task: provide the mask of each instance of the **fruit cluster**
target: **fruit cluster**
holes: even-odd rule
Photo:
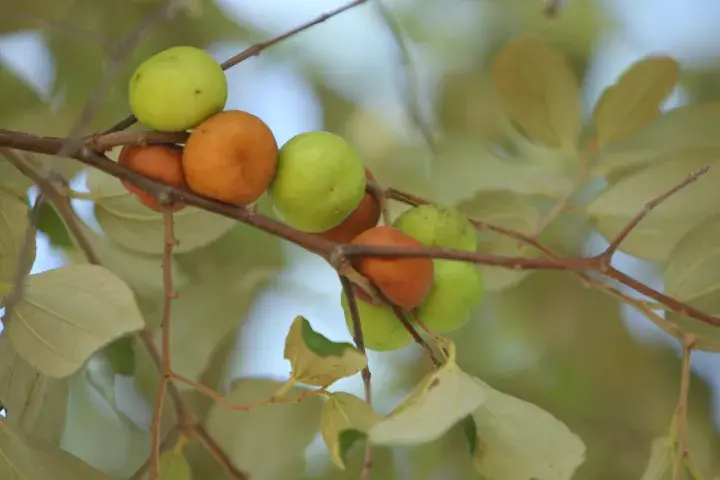
[[[226,110],[227,82],[221,66],[203,50],[179,45],[163,51],[143,62],[131,77],[129,88],[130,106],[137,119],[151,129],[163,132],[191,131],[184,145],[129,145],[122,148],[118,161],[132,170],[173,186],[188,189],[204,196],[235,205],[251,205],[267,192],[278,217],[295,229],[336,242],[363,245],[409,246],[434,246],[473,251],[476,247],[476,231],[465,216],[456,209],[425,205],[405,211],[392,225],[378,226],[382,210],[378,200],[366,190],[368,180],[374,180],[357,153],[343,138],[329,132],[315,131],[296,135],[279,148],[271,129],[259,118],[244,111]],[[367,348],[375,350],[393,350],[407,345],[412,339],[387,302],[412,312],[427,326],[439,332],[453,331],[463,325],[483,298],[483,281],[473,263],[425,258],[365,258],[356,260],[354,267],[376,287],[378,295],[357,288],[358,306]],[[124,186],[144,205],[158,212],[164,208],[155,197],[123,181]],[[347,299],[343,294],[342,303],[348,327],[353,330]],[[175,204],[168,207],[174,211],[180,211],[185,205]]]

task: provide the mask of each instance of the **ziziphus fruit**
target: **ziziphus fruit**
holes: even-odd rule
[[[182,165],[183,149],[178,146],[154,145],[141,146],[137,145],[127,145],[122,148],[118,158],[118,163],[134,171],[177,188],[187,188]],[[156,197],[138,188],[127,181],[120,180],[124,187],[144,205],[156,211],[161,212],[169,208],[173,213],[180,210],[186,206],[180,202],[167,206],[162,206]]]
[[[260,198],[268,188],[276,174],[278,146],[272,130],[258,116],[239,110],[229,110],[214,115],[197,126],[187,139],[182,159],[186,180],[190,188],[197,193],[223,202],[241,205],[251,204]]]
[[[349,243],[358,235],[364,231],[376,226],[381,215],[381,207],[376,198],[370,192],[366,192],[356,209],[338,225],[327,231],[316,234],[321,237],[337,243]],[[369,170],[365,169],[366,180],[374,180],[374,178]]]
[[[364,301],[356,297],[356,301],[362,330],[365,347],[370,350],[377,351],[386,351],[397,350],[411,343],[412,337],[390,307],[385,305],[375,305]],[[353,322],[346,294],[341,293],[341,302],[348,330],[353,335]]]
[[[357,257],[353,259],[353,266],[364,276],[374,283],[384,296],[394,304],[408,310],[414,309],[422,303],[429,294],[433,284],[434,266],[431,258],[371,257],[367,257]],[[367,230],[352,240],[351,244],[373,246],[416,247],[423,246],[418,241],[391,226],[378,226]]]
[[[434,264],[434,279],[433,286],[429,295],[417,310],[417,318],[428,327],[441,333],[454,331],[466,324],[474,310],[481,304],[484,296],[484,285],[482,277],[476,265],[468,262],[442,259],[435,259]]]
[[[269,191],[276,213],[289,225],[299,230],[311,233],[324,232],[338,225],[356,209],[365,195],[366,181],[364,166],[357,152],[341,137],[325,131],[313,131],[297,135],[286,142],[279,151],[277,173]]]
[[[227,99],[227,80],[219,63],[203,50],[189,46],[177,46],[166,49],[147,59],[137,67],[129,82],[129,101],[132,112],[141,123],[154,130],[171,132],[176,131],[183,131],[193,127],[214,114],[223,110]]]
[[[454,207],[447,207],[432,205],[420,205],[407,210],[397,217],[393,225],[404,233],[414,238],[424,245],[430,247],[443,247],[466,251],[475,251],[477,242],[476,229],[464,214]]]

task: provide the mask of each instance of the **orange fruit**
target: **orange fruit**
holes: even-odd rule
[[[124,145],[118,157],[118,163],[125,166],[134,171],[177,188],[187,188],[182,167],[182,148],[175,145],[170,146],[162,145]],[[167,208],[160,204],[157,198],[122,179],[123,186],[144,205],[156,211],[162,212]],[[180,210],[186,206],[181,203],[175,203],[169,207],[175,212]]]
[[[368,257],[359,257],[353,260],[353,266],[364,276],[373,282],[382,293],[394,304],[408,310],[418,307],[428,296],[433,286],[434,270],[434,264],[432,258]],[[423,245],[394,227],[388,226],[376,226],[365,231],[352,240],[351,244],[358,245],[391,246],[401,247],[406,246],[418,247]]]
[[[275,175],[277,164],[278,145],[272,131],[260,118],[247,112],[236,110],[230,110],[215,114],[198,125],[191,133],[187,139],[182,159],[186,180],[190,188],[198,194],[228,203],[243,205],[251,204],[260,198],[270,185]]]
[[[377,225],[379,219],[381,214],[381,207],[375,198],[371,193],[367,192],[355,210],[344,220],[338,225],[324,232],[314,234],[320,237],[338,243],[349,243],[359,234]],[[365,175],[367,180],[375,180],[369,170],[365,169]]]

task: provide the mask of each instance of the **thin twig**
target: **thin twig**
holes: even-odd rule
[[[437,358],[431,346],[426,342],[408,319],[405,311],[398,306],[392,305],[392,308],[396,316],[413,338],[415,342],[428,352],[428,354],[432,362],[435,367],[439,367],[443,364]]]
[[[182,430],[180,427],[175,427],[168,432],[160,444],[160,451],[163,452],[172,447],[178,439]],[[136,471],[128,480],[144,480],[148,471],[150,468],[150,458],[148,458]]]
[[[218,464],[223,467],[231,480],[250,480],[249,476],[235,467],[230,459],[220,446],[201,424],[196,424],[192,431],[196,438],[202,443],[205,448],[213,457]]]
[[[675,466],[673,476],[673,480],[680,480],[682,469],[688,454],[687,400],[688,396],[690,380],[690,366],[691,354],[696,342],[695,336],[691,335],[687,335],[684,340],[681,369],[681,381],[679,397],[676,408],[674,421],[679,431],[680,441],[680,447],[675,457]],[[675,438],[670,440],[674,442]]]

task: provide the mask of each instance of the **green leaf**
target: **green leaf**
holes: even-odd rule
[[[570,480],[579,466],[584,462],[586,447],[580,438],[574,434],[559,420],[537,406],[507,394],[497,391],[479,379],[472,378],[487,394],[486,401],[472,415],[477,428],[478,443],[474,458],[476,468],[483,476],[497,480]]]
[[[485,390],[479,385],[452,360],[448,360],[444,365],[421,380],[408,397],[386,417],[372,428],[369,433],[370,443],[384,445],[408,445],[429,442],[439,438],[469,414],[483,404],[486,398]]]
[[[644,472],[640,480],[663,480],[671,464],[671,444],[670,440],[667,436],[663,436],[657,438],[652,442],[650,456]]]
[[[15,115],[26,110],[42,106],[43,102],[37,92],[15,74],[11,69],[6,66],[4,61],[0,58],[0,89],[3,93],[3,107],[0,111],[0,120],[4,124]]]
[[[637,213],[641,211],[648,202],[680,182],[691,173],[707,165],[711,166],[710,171],[693,184],[674,194],[650,212],[631,232],[622,244],[620,250],[636,257],[651,261],[664,261],[677,242],[693,227],[718,210],[717,206],[720,202],[720,189],[716,188],[720,175],[720,163],[715,151],[699,150],[690,155],[676,156],[671,160],[655,164],[622,178],[598,195],[587,207],[587,211],[599,232],[607,239],[613,239]]]
[[[0,305],[3,300],[3,293],[8,294],[20,264],[20,257],[29,223],[27,204],[11,194],[0,190],[0,283],[2,287],[0,291]],[[33,241],[32,249],[33,259],[35,255],[35,245]]]
[[[40,208],[40,212],[37,224],[38,229],[48,236],[49,240],[54,245],[65,248],[73,246],[73,240],[68,231],[64,223],[52,204],[48,203],[44,203]]]
[[[123,187],[119,180],[93,168],[88,175],[88,188],[96,200],[95,215],[100,226],[107,236],[129,250],[150,254],[161,254],[164,247],[164,238],[163,215],[143,205]],[[237,223],[232,219],[227,218],[192,207],[188,207],[174,214],[175,224],[175,233],[178,243],[175,249],[175,253],[186,253],[210,244],[229,231]]]
[[[21,357],[45,375],[53,377],[64,377],[76,372],[95,351],[121,335],[144,328],[143,319],[131,290],[125,283],[105,268],[91,265],[71,265],[28,276],[23,297],[15,308],[6,327],[8,336]]]
[[[305,451],[317,433],[320,420],[322,406],[319,398],[312,396],[299,403],[273,404],[261,406],[248,411],[232,411],[217,404],[212,408],[207,423],[208,432],[214,437],[236,466],[246,473],[249,478],[261,480],[298,478],[299,473],[305,470]],[[269,399],[284,383],[263,379],[243,378],[234,382],[232,391],[227,397],[229,401],[243,404]],[[299,395],[303,390],[294,386],[287,395],[291,397]],[[272,460],[268,461],[268,452],[272,452]]]
[[[529,35],[520,35],[513,39],[495,56],[492,66],[492,76],[506,111],[512,120],[521,126],[529,137],[550,146],[558,146],[567,149],[573,149],[582,126],[581,122],[580,95],[578,82],[564,56],[553,50],[543,38]]]
[[[647,57],[635,63],[623,73],[618,82],[606,89],[603,93],[595,107],[593,115],[597,134],[598,148],[602,148],[605,144],[628,137],[645,127],[659,115],[661,104],[674,87],[678,79],[679,67],[678,63],[670,57]]]
[[[5,422],[0,421],[0,478],[7,479],[30,480],[110,480],[105,473],[86,464],[80,459],[57,447],[40,439],[22,436]]]
[[[368,403],[353,395],[342,392],[338,392],[330,394],[323,407],[320,427],[323,438],[330,451],[331,457],[337,467],[344,470],[346,466],[347,452],[360,440],[364,440],[367,436],[368,432],[382,417],[374,411]]]
[[[540,213],[530,198],[503,191],[480,192],[471,199],[458,205],[459,209],[471,217],[528,234],[534,234],[541,218]],[[537,257],[541,255],[539,251],[533,247],[486,229],[478,231],[478,253],[489,253],[508,256]],[[531,271],[516,271],[504,268],[481,266],[479,268],[483,276],[485,288],[489,291],[500,291],[511,287],[517,284],[529,275]]]
[[[183,443],[179,443],[175,448],[162,452],[160,456],[159,468],[160,472],[159,480],[192,480],[192,471],[189,463],[182,450]],[[146,474],[144,478],[150,477]]]
[[[345,342],[340,343],[331,341],[313,329],[308,320],[301,316],[297,316],[293,322],[286,338],[284,358],[290,361],[292,368],[292,376],[294,380],[310,385],[327,387],[339,379],[352,376],[367,366],[367,358],[355,348],[352,344]]]
[[[119,338],[113,341],[100,351],[108,363],[114,374],[125,376],[130,376],[134,374],[135,370],[135,359],[133,345],[134,337],[128,335]]]
[[[33,182],[23,175],[0,153],[0,188],[9,192],[19,198],[26,198],[28,190],[33,184]]]
[[[8,335],[0,335],[0,402],[7,411],[7,423],[22,434],[37,437],[56,445],[58,444],[65,424],[69,385],[66,379],[56,379],[45,376],[29,364],[19,356],[9,341]]]

